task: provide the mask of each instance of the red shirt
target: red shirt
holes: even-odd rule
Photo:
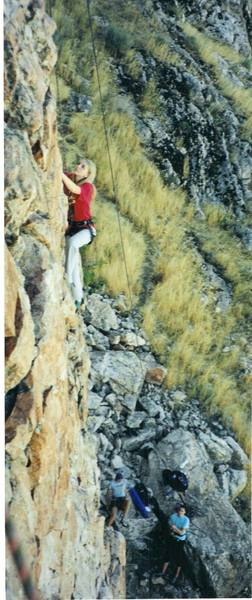
[[[75,222],[78,221],[88,220],[92,218],[90,207],[91,203],[94,193],[94,187],[92,183],[88,182],[84,182],[81,186],[79,186],[81,190],[79,195],[72,195],[75,199],[75,203],[73,205],[73,219]],[[73,178],[71,173],[66,173],[67,176],[72,179]],[[67,190],[64,192],[69,194],[69,190]],[[66,186],[63,187],[66,188]]]
[[[80,195],[76,195],[76,200],[73,206],[74,212],[74,221],[79,221],[88,220],[92,218],[91,212],[90,211],[90,207],[93,196],[94,191],[92,183],[86,182],[80,186],[81,190]]]

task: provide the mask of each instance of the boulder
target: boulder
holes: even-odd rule
[[[138,347],[144,346],[146,343],[145,339],[144,339],[136,333],[132,332],[128,332],[123,334],[120,336],[120,341],[123,345],[127,346]]]
[[[149,469],[149,477],[146,483],[152,488],[162,508],[168,513],[173,510],[173,504],[164,499],[164,493],[161,474],[162,468],[180,469],[186,473],[189,479],[189,486],[187,494],[187,504],[194,509],[195,515],[192,519],[186,547],[186,553],[197,584],[204,589],[209,597],[237,597],[246,585],[249,585],[250,539],[248,528],[240,516],[234,509],[227,496],[234,497],[238,491],[245,483],[244,474],[238,471],[228,470],[218,473],[218,477],[223,476],[228,482],[223,493],[220,489],[209,455],[204,444],[194,434],[179,428],[167,435],[157,446],[157,451],[150,453],[148,457]]]
[[[237,496],[239,496],[246,486],[247,482],[247,474],[245,470],[231,469],[229,469],[230,478],[229,481],[229,496],[232,502]]]
[[[138,396],[143,385],[144,377],[145,373],[143,369],[141,361],[135,353],[127,351],[110,351],[105,354],[103,361],[100,365],[100,372],[103,382],[108,382],[115,393],[124,395],[127,394],[134,394]]]
[[[131,429],[138,429],[141,424],[146,417],[146,413],[145,412],[137,411],[133,413],[134,414],[128,416],[126,423],[127,427],[128,427]]]
[[[160,465],[165,464],[166,468],[175,469],[180,469],[186,473],[189,479],[190,485],[190,490],[194,494],[198,495],[207,494],[213,491],[217,485],[217,481],[213,470],[213,466],[203,443],[197,440],[195,435],[181,428],[179,428],[170,433],[165,438],[161,440],[157,446],[157,451],[160,458]],[[152,473],[152,465],[150,464],[150,470]],[[156,471],[156,464],[153,469]]]
[[[160,414],[161,407],[157,404],[150,398],[147,396],[141,396],[139,399],[139,401],[141,405],[146,411],[150,417],[154,417]]]
[[[123,471],[124,465],[124,464],[122,460],[121,456],[117,455],[115,455],[112,460],[111,462],[111,466],[116,470],[118,469],[122,469]]]
[[[172,393],[172,397],[176,404],[181,404],[185,401],[187,397],[185,392],[178,390],[176,390],[176,391]]]
[[[102,401],[102,398],[97,394],[91,391],[90,391],[88,395],[88,409],[90,410],[94,410],[98,409]]]
[[[100,350],[105,350],[109,348],[109,341],[107,337],[99,331],[92,325],[89,325],[85,337],[87,344],[93,346],[95,349]]]
[[[198,437],[204,444],[209,455],[213,462],[226,463],[230,462],[232,455],[232,451],[229,445],[224,440],[213,433],[207,433],[199,432]]]
[[[137,398],[137,397],[133,395],[127,394],[120,399],[122,405],[126,407],[130,412],[134,412],[136,406]]]
[[[231,469],[227,469],[224,471],[217,473],[217,477],[219,484],[225,495],[229,498],[231,502],[242,492],[245,487],[247,483],[247,475],[246,471],[242,470]]]
[[[107,332],[113,329],[119,329],[118,320],[115,312],[108,303],[101,298],[98,294],[92,294],[88,299],[85,314],[85,320],[98,329],[102,331]]]
[[[192,520],[191,531],[186,549],[186,553],[193,570],[195,579],[199,586],[204,588],[209,597],[237,597],[250,580],[249,570],[250,554],[250,541],[247,527],[238,514],[233,508],[227,498],[217,491],[209,496],[195,499],[198,510],[201,510],[201,516]]]
[[[167,373],[167,369],[161,366],[158,366],[147,370],[145,377],[145,381],[152,384],[161,385],[163,382]]]
[[[231,463],[232,466],[238,468],[242,468],[247,465],[249,464],[249,459],[248,457],[243,450],[239,445],[231,436],[228,436],[224,438],[224,439],[232,450]]]
[[[87,421],[88,429],[89,432],[94,433],[99,429],[104,422],[104,416],[89,416]]]
[[[141,447],[144,443],[153,439],[154,439],[155,435],[155,430],[148,430],[141,433],[137,436],[126,439],[123,443],[123,449],[128,452],[133,451]]]

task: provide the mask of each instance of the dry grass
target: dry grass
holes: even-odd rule
[[[229,97],[234,103],[237,109],[245,115],[245,116],[252,117],[252,90],[244,87],[237,87],[229,80],[221,74],[221,70],[219,68],[217,75],[218,82],[225,96]]]
[[[98,198],[95,202],[94,209],[94,214],[97,230],[97,238],[90,248],[89,255],[96,265],[96,277],[104,281],[110,293],[115,296],[120,293],[124,293],[127,298],[135,303],[142,286],[142,268],[145,255],[145,243],[143,235],[135,229],[129,221],[119,215],[122,237],[122,243],[119,230],[117,209],[110,203],[103,199]],[[122,244],[125,251],[126,263],[130,284],[130,289],[129,291]]]
[[[187,22],[181,22],[180,20],[180,25],[183,30],[187,36],[194,39],[200,52],[203,60],[208,63],[215,65],[218,60],[218,55],[222,57],[226,60],[235,64],[239,64],[244,61],[244,57],[227,45],[217,42],[217,40],[211,38],[205,34],[201,33],[198,29]]]
[[[144,92],[140,101],[140,106],[145,114],[147,112],[155,113],[156,116],[160,116],[162,113],[160,98],[157,88],[156,83],[154,78],[151,78],[147,83],[144,89]]]
[[[166,41],[161,41],[158,36],[152,33],[147,36],[145,42],[145,47],[152,56],[158,60],[165,63],[177,66],[181,66],[183,63],[179,55],[171,51],[169,45],[169,39],[166,39]]]
[[[226,222],[228,217],[228,211],[221,205],[209,204],[205,204],[203,208],[207,221],[207,222],[211,228],[211,226],[221,225],[221,224]]]
[[[227,77],[223,75],[223,70],[220,64],[219,56],[223,58],[231,64],[239,64],[244,61],[244,57],[227,45],[219,44],[216,40],[212,40],[206,35],[201,33],[194,27],[188,23],[182,23],[181,21],[180,25],[186,35],[193,40],[200,55],[204,62],[211,65],[214,69],[215,76],[223,94],[232,100],[237,110],[249,118],[252,117],[252,93],[251,89],[236,85]],[[244,134],[247,131],[250,125],[250,120],[248,119],[243,126]]]
[[[124,62],[127,68],[127,73],[131,76],[133,80],[138,80],[142,72],[142,66],[138,56],[135,49],[129,49],[126,53],[125,55]]]
[[[51,85],[52,91],[55,96],[56,97],[58,102],[63,102],[67,100],[68,100],[69,96],[70,96],[71,88],[70,86],[66,85],[65,81],[59,76],[57,76],[57,82],[56,79],[56,74],[55,76],[52,80]]]

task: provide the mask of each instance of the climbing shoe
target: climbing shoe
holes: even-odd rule
[[[125,519],[123,518],[121,519],[121,523],[124,527],[128,528],[129,526],[129,525]]]

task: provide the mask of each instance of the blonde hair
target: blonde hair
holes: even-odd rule
[[[87,164],[88,168],[88,176],[86,179],[87,182],[93,183],[94,180],[96,175],[96,166],[94,162],[88,159],[85,159],[85,163]]]

